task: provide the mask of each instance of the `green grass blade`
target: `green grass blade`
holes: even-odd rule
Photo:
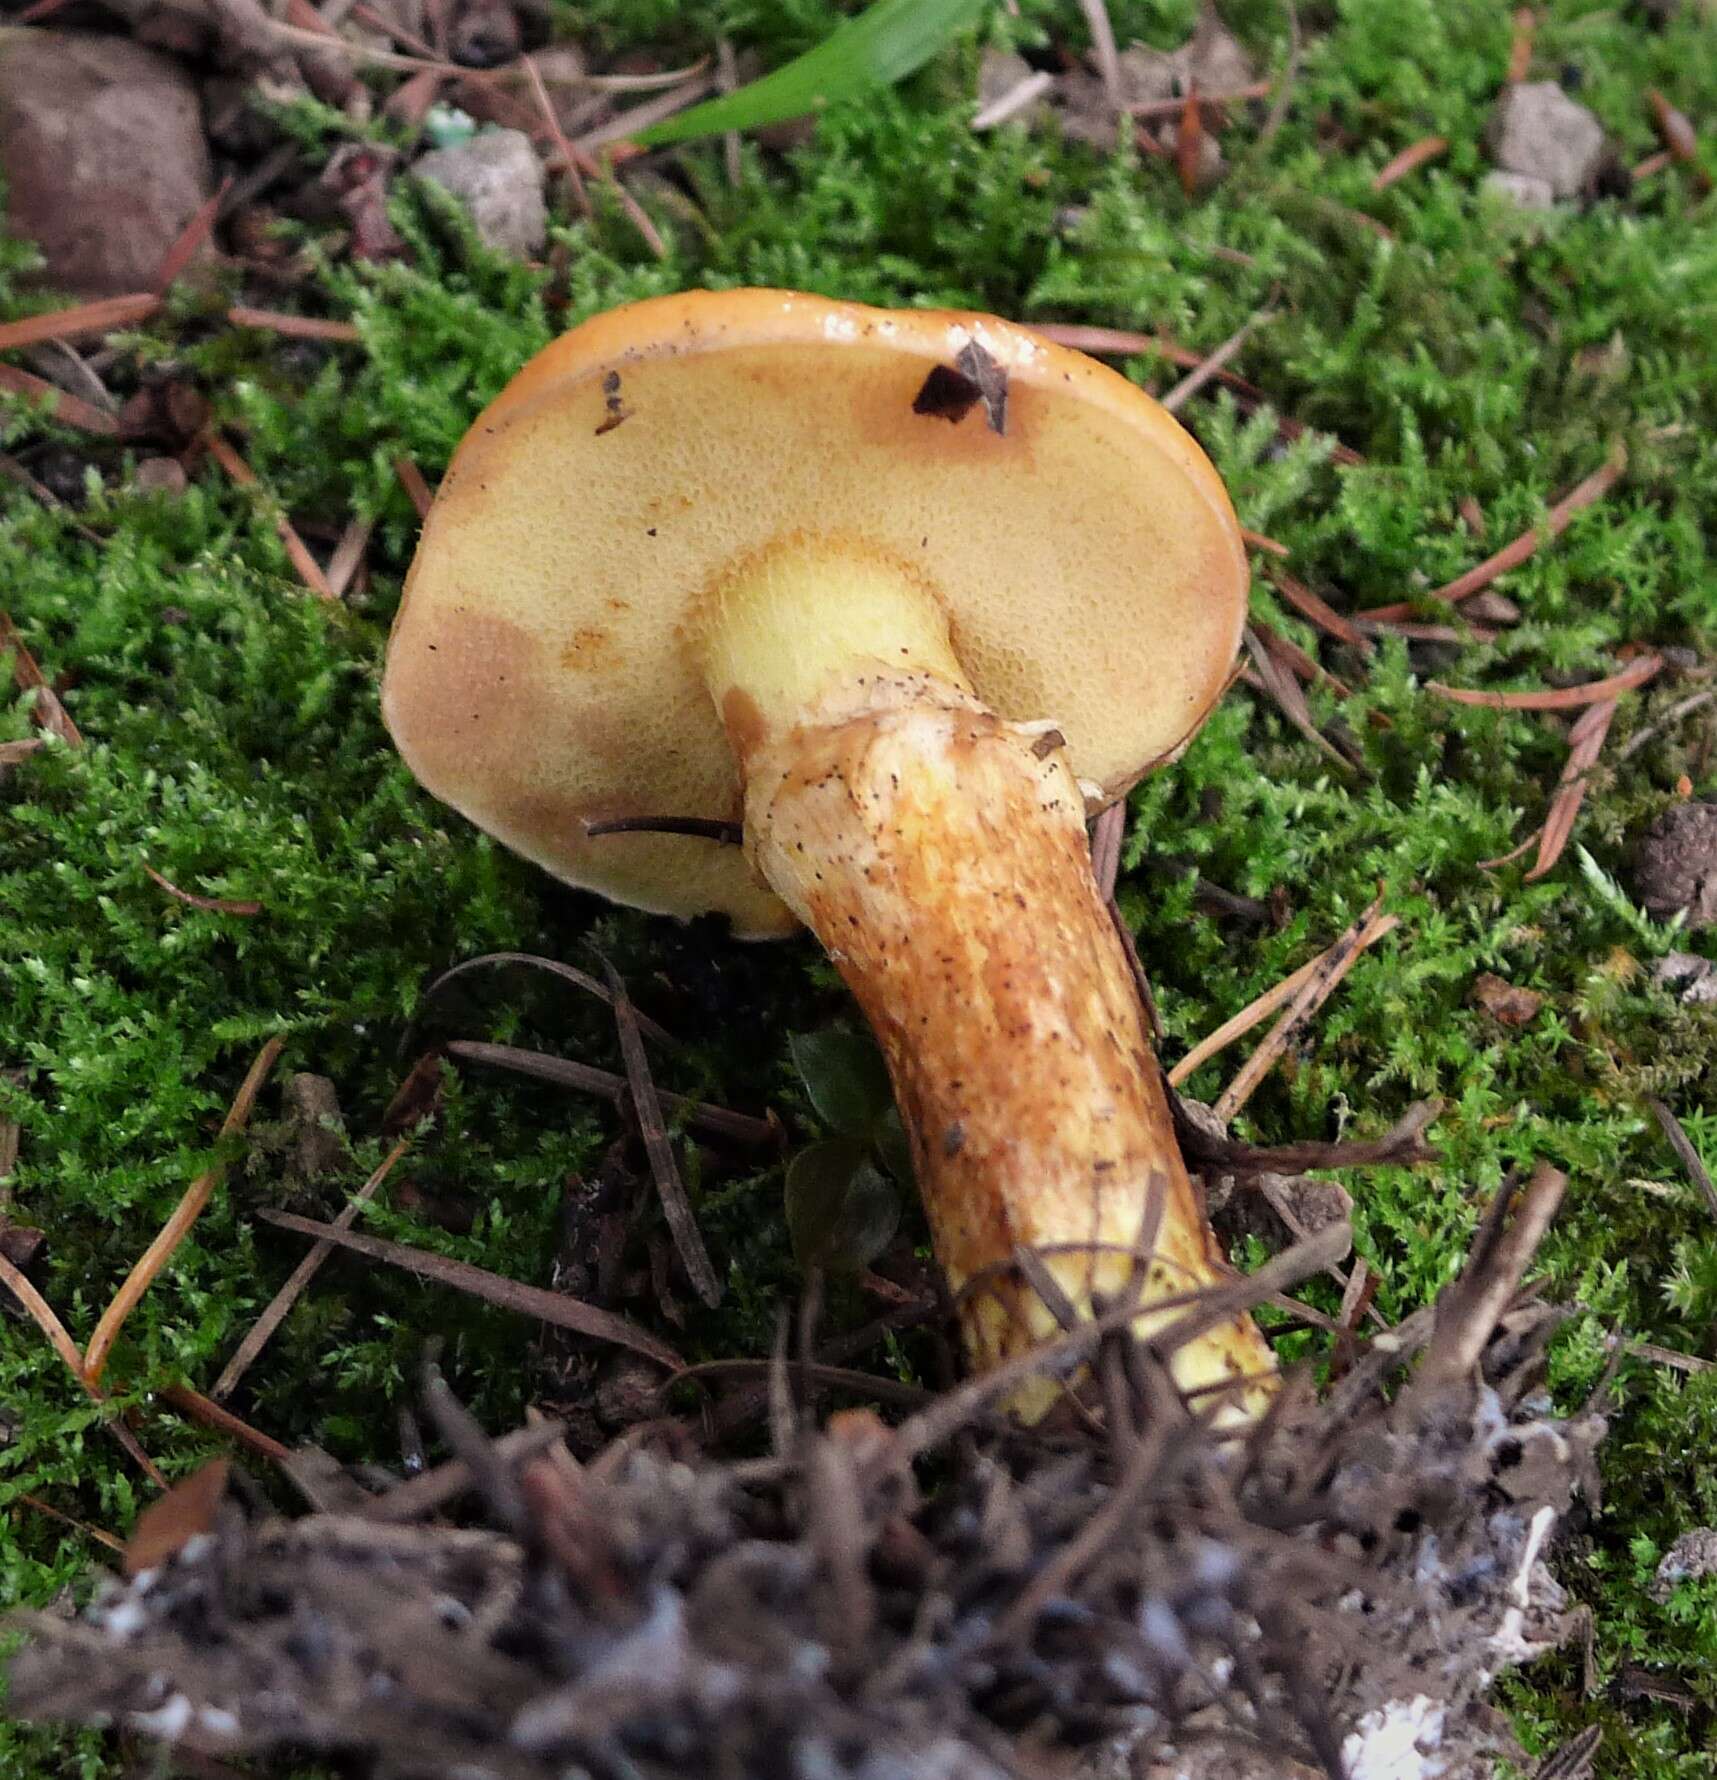
[[[878,0],[862,13],[838,27],[826,40],[792,61],[732,93],[700,104],[640,132],[634,139],[642,145],[655,146],[732,130],[747,130],[801,116],[820,107],[898,81],[919,68],[957,32],[980,15],[990,0]]]

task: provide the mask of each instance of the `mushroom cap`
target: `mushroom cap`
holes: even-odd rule
[[[1159,404],[1109,368],[989,315],[885,310],[781,291],[744,290],[649,299],[593,318],[538,353],[478,419],[457,452],[427,519],[391,636],[382,691],[383,716],[407,764],[430,791],[556,877],[640,908],[683,916],[722,910],[746,936],[787,933],[796,923],[738,849],[700,838],[646,833],[588,838],[585,823],[629,816],[739,819],[742,789],[728,737],[700,670],[695,641],[699,605],[733,565],[790,536],[886,556],[941,601],[959,659],[980,698],[1006,719],[1053,721],[1096,804],[1110,801],[1187,743],[1223,690],[1244,624],[1249,574],[1239,529],[1221,480],[1197,444]]]

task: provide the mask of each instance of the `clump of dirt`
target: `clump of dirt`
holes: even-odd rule
[[[357,1755],[390,1780],[709,1775],[827,1780],[1000,1780],[1073,1760],[1110,1772],[1154,1758],[1176,1777],[1260,1775],[1482,1775],[1509,1738],[1482,1700],[1493,1674],[1556,1643],[1567,1616],[1542,1557],[1603,1430],[1595,1415],[1554,1421],[1540,1393],[1543,1350],[1557,1314],[1515,1288],[1522,1257],[1497,1212],[1480,1239],[1479,1258],[1442,1301],[1365,1347],[1324,1397],[1291,1382],[1267,1419],[1238,1434],[1176,1394],[1160,1355],[1128,1335],[1124,1313],[1061,1338],[1037,1362],[1086,1379],[1084,1401],[1062,1426],[1023,1430],[990,1413],[1016,1367],[937,1399],[893,1429],[866,1410],[834,1415],[820,1431],[794,1419],[794,1368],[777,1369],[774,1456],[683,1460],[626,1437],[584,1467],[540,1427],[490,1443],[435,1384],[427,1399],[490,1523],[462,1528],[425,1518],[452,1494],[417,1481],[292,1520],[249,1511],[201,1473],[154,1512],[145,1570],[103,1586],[80,1622],[27,1617],[32,1642],[12,1667],[10,1709],[27,1718],[116,1723],[212,1755],[321,1751]]]
[[[1691,801],[1670,806],[1653,824],[1641,842],[1635,868],[1636,890],[1645,909],[1656,918],[1664,921],[1684,912],[1690,930],[1717,924],[1717,802]]]

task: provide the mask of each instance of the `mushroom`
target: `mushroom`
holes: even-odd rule
[[[541,352],[484,412],[460,447],[429,514],[388,648],[382,710],[403,757],[427,789],[555,876],[623,903],[683,917],[720,910],[745,937],[814,930],[872,1024],[888,1064],[940,1264],[957,1294],[970,1360],[990,1367],[1139,1286],[1141,1307],[1224,1280],[1227,1270],[1181,1158],[1128,960],[1092,874],[1085,821],[1187,745],[1224,688],[1240,640],[1250,576],[1224,485],[1197,445],[1159,405],[1112,370],[978,313],[890,312],[788,292],[745,290],[650,299],[593,318]],[[1273,1377],[1272,1356],[1250,1319],[1238,1316],[1174,1352],[1177,1382],[1255,1409]],[[743,826],[743,850],[681,832],[589,833],[592,826],[665,816]],[[1037,1250],[1055,1283],[1048,1304],[1014,1261],[1021,1244]],[[1154,1182],[1163,1207],[1148,1268],[1135,1255]],[[1033,1416],[1055,1395],[1046,1382],[1015,1405]],[[1143,1311],[1145,1333],[1174,1313]]]

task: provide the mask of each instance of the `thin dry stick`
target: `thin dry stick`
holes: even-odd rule
[[[677,1250],[695,1291],[708,1308],[718,1307],[722,1296],[721,1286],[701,1236],[669,1139],[660,1101],[649,1067],[637,1018],[621,976],[605,959],[602,966],[612,995],[612,1005],[633,1108],[639,1124],[661,1205]]]
[[[296,571],[313,593],[327,601],[334,601],[336,597],[321,569],[284,511],[277,507],[274,518],[276,530]],[[238,452],[212,427],[202,434],[203,443],[211,456],[234,483],[243,487],[260,487],[258,478]]]
[[[1505,74],[1507,84],[1517,84],[1525,80],[1530,69],[1536,20],[1530,8],[1522,6],[1516,9],[1513,16],[1513,30],[1509,61]]]
[[[1629,1350],[1641,1358],[1690,1374],[1717,1372],[1717,1362],[1687,1354],[1644,1341],[1634,1341],[1629,1344]]]
[[[194,1180],[150,1247],[130,1272],[100,1320],[81,1360],[83,1375],[90,1384],[99,1384],[118,1333],[128,1317],[195,1223],[216,1187],[225,1179],[226,1163],[218,1163]],[[284,1037],[277,1036],[267,1041],[253,1062],[231,1104],[218,1134],[222,1140],[245,1129],[259,1093],[284,1047]]]
[[[567,137],[534,59],[526,54],[521,62],[538,108],[544,120],[545,128],[560,158],[562,166],[572,184],[576,203],[580,212],[586,215],[590,214],[590,204],[579,160],[570,141]]]
[[[151,291],[120,296],[0,324],[0,351],[9,351],[50,341],[104,335],[116,329],[138,323],[153,315],[162,305],[162,298]]]
[[[1178,1088],[1206,1062],[1271,1015],[1286,1002],[1310,979],[1329,957],[1332,947],[1312,959],[1263,994],[1199,1042],[1167,1075],[1170,1086]]]
[[[437,974],[425,988],[421,999],[425,1003],[432,1001],[450,985],[475,973],[509,965],[525,966],[553,977],[599,1000],[612,1009],[613,997],[610,988],[580,969],[560,960],[518,951],[498,951],[464,959]],[[643,1035],[666,1049],[677,1051],[683,1049],[679,1041],[656,1021],[633,1007],[634,1016]]]
[[[0,365],[0,390],[40,404],[53,421],[101,436],[114,437],[119,431],[117,418],[112,414],[40,377],[8,365]]]
[[[1125,95],[1116,40],[1104,0],[1079,0],[1091,34],[1093,52],[1109,104],[1118,115],[1125,109]]]
[[[1698,1152],[1680,1122],[1664,1101],[1655,1096],[1648,1096],[1646,1101],[1671,1147],[1697,1187],[1713,1217],[1717,1219],[1717,1189]]]
[[[15,1296],[75,1378],[95,1402],[105,1405],[108,1399],[95,1383],[85,1376],[82,1359],[74,1342],[55,1312],[25,1275],[4,1253],[0,1253],[0,1284]],[[126,1452],[157,1487],[166,1488],[166,1481],[122,1418],[116,1415],[105,1424]]]
[[[606,122],[582,134],[577,140],[577,146],[587,154],[611,143],[621,142],[681,111],[708,94],[717,83],[713,77],[701,71],[697,75],[652,99],[628,108]]]
[[[1570,730],[1571,749],[1543,828],[1537,861],[1522,881],[1531,882],[1546,876],[1557,862],[1568,840],[1618,704],[1612,700],[1591,706]]]
[[[1054,85],[1056,76],[1048,71],[1038,71],[1026,75],[975,115],[970,126],[975,133],[998,127],[1032,105]]]
[[[28,1493],[21,1493],[13,1499],[103,1545],[116,1552],[123,1553],[125,1549],[124,1542],[108,1532],[65,1513],[38,1497]]]
[[[625,1078],[609,1071],[547,1053],[477,1041],[451,1041],[445,1048],[450,1058],[493,1066],[583,1092],[596,1094],[618,1104],[627,1086]],[[781,1138],[779,1125],[663,1090],[658,1095],[664,1108],[687,1119],[688,1124],[745,1143],[774,1148]]]
[[[254,917],[264,912],[265,905],[259,900],[209,897],[184,890],[169,880],[146,861],[140,861],[144,874],[174,899],[194,909],[242,917]]]
[[[420,521],[427,520],[434,497],[420,468],[408,456],[395,457],[393,465],[396,475],[412,504]]]
[[[351,1511],[362,1519],[386,1522],[418,1521],[476,1485],[472,1469],[464,1459],[457,1458],[404,1482]],[[552,1449],[565,1435],[565,1423],[546,1419],[497,1438],[492,1444],[492,1456],[498,1461],[521,1462],[546,1449]]]
[[[289,1448],[188,1386],[173,1385],[160,1388],[157,1393],[164,1402],[199,1424],[225,1434],[251,1451],[278,1464],[284,1464],[293,1457]]]
[[[1420,1367],[1418,1382],[1422,1386],[1462,1379],[1472,1371],[1521,1281],[1559,1205],[1567,1183],[1567,1175],[1541,1159],[1521,1193],[1505,1187],[1489,1210],[1462,1276],[1437,1304],[1436,1329]]]
[[[249,1330],[214,1385],[211,1396],[216,1402],[228,1397],[257,1358],[332,1252],[332,1244],[321,1240],[310,1249]],[[374,1197],[410,1146],[411,1136],[402,1137],[333,1221],[338,1229],[350,1228],[363,1206]]]
[[[1242,527],[1241,534],[1244,543],[1249,547],[1282,559],[1288,558],[1291,554],[1288,546],[1273,538]]]
[[[1525,711],[1556,711],[1582,708],[1644,685],[1663,668],[1663,657],[1645,653],[1613,676],[1571,687],[1543,690],[1501,691],[1455,688],[1439,682],[1428,682],[1425,689],[1458,703],[1487,708]]]
[[[1270,581],[1292,607],[1325,633],[1358,649],[1365,655],[1375,653],[1375,645],[1351,620],[1331,607],[1309,587],[1286,571],[1272,564],[1267,571]]]
[[[717,87],[722,94],[730,94],[739,87],[737,59],[731,43],[725,36],[717,40]],[[731,187],[738,187],[742,181],[742,139],[738,130],[728,130],[723,137],[723,153],[726,178]]]
[[[1219,92],[1202,92],[1197,95],[1199,106],[1209,109],[1266,97],[1272,91],[1272,81],[1259,80],[1240,87]],[[1129,104],[1123,108],[1132,118],[1143,121],[1179,118],[1185,104],[1184,96]]]
[[[1251,333],[1273,313],[1267,308],[1256,312],[1160,399],[1160,405],[1170,413],[1176,412],[1226,366],[1234,358]]]
[[[257,1215],[266,1223],[339,1246],[446,1286],[507,1310],[636,1352],[676,1372],[684,1370],[684,1362],[671,1347],[627,1319],[561,1293],[533,1287],[441,1255],[285,1213],[265,1210]]]
[[[1602,466],[1579,483],[1549,509],[1542,524],[1526,530],[1473,569],[1424,597],[1454,604],[1491,585],[1497,578],[1527,562],[1545,543],[1560,536],[1576,514],[1603,498],[1625,471],[1628,460],[1625,448],[1619,440]],[[1359,619],[1378,621],[1409,617],[1413,607],[1407,601],[1359,612]]]
[[[1717,700],[1717,687],[1692,694],[1671,706],[1654,722],[1637,731],[1617,752],[1616,759],[1618,763],[1626,761],[1657,737],[1687,716]]]
[[[83,737],[20,636],[9,614],[0,610],[0,655],[11,655],[13,679],[20,691],[35,693],[31,715],[39,728],[55,736],[69,747],[77,747],[83,745]]]
[[[1340,751],[1317,727],[1297,681],[1277,660],[1252,624],[1243,632],[1260,684],[1291,724],[1344,772],[1351,773],[1357,770],[1355,763]]]
[[[1295,994],[1276,1023],[1215,1103],[1213,1113],[1218,1122],[1226,1126],[1245,1104],[1284,1049],[1290,1037],[1331,994],[1365,950],[1400,924],[1397,917],[1381,914],[1381,896],[1318,962],[1318,968]]]
[[[1446,137],[1430,136],[1419,140],[1400,151],[1374,176],[1371,189],[1375,193],[1380,193],[1398,181],[1447,151],[1449,145]]]
[[[230,175],[215,193],[201,205],[165,253],[158,267],[153,283],[155,292],[164,297],[210,238],[232,184]]]
[[[336,599],[343,599],[362,561],[375,525],[374,518],[354,516],[348,523],[329,562],[326,577],[330,590]]]
[[[1024,325],[1052,342],[1088,354],[1112,356],[1156,355],[1182,368],[1191,369],[1201,364],[1206,356],[1158,334],[1084,324],[1041,322]],[[1265,391],[1233,371],[1222,368],[1215,375],[1215,381],[1236,393],[1246,411],[1272,403]],[[1277,412],[1278,434],[1294,441],[1317,429]],[[1331,460],[1343,465],[1362,465],[1365,461],[1362,455],[1339,441],[1332,441]]]
[[[361,332],[354,323],[328,318],[319,318],[238,305],[227,309],[227,319],[233,326],[270,332],[287,337],[344,344],[361,343]]]

